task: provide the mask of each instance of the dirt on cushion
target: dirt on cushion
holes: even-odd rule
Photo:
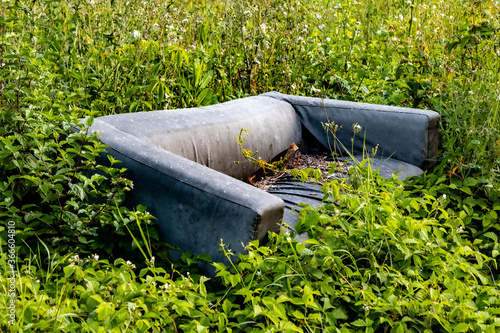
[[[286,171],[280,172],[271,171],[264,174],[260,169],[250,177],[249,180],[252,185],[262,190],[267,191],[273,188],[276,182],[283,177],[290,176],[290,170],[297,169],[302,169],[304,170],[309,168],[320,169],[322,173],[322,180],[335,179],[344,178],[350,166],[348,163],[342,162],[334,162],[331,156],[325,153],[323,154],[304,154],[298,151],[286,162]],[[329,170],[333,168],[336,164],[336,169],[334,173],[329,174]]]

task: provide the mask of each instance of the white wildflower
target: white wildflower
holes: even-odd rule
[[[135,39],[139,39],[141,35],[141,33],[139,31],[135,30],[133,32],[133,38]]]
[[[264,23],[263,22],[260,26],[261,29],[264,34],[266,33],[266,24]]]
[[[311,88],[311,92],[316,93],[321,93],[321,89],[318,89],[313,86]]]
[[[328,42],[332,41],[331,40],[330,37],[327,37],[326,40]]]
[[[358,132],[362,131],[362,127],[357,123],[356,122],[353,126],[353,130],[356,132]]]
[[[93,259],[96,261],[100,260],[99,259],[99,255],[95,254],[94,253]]]
[[[426,246],[430,247],[432,244],[433,243],[428,242],[427,241]]]
[[[404,18],[402,14],[400,14],[399,17],[400,20],[403,20]]]

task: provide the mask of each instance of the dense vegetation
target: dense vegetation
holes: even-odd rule
[[[500,164],[500,4],[495,0],[381,0],[288,0],[193,1],[57,0],[2,0],[0,4],[0,199],[1,331],[139,331],[206,332],[211,331],[362,332],[500,332],[499,258]],[[154,228],[154,219],[142,205],[131,211],[122,206],[124,196],[133,186],[116,160],[100,166],[95,159],[104,147],[85,130],[95,117],[109,114],[206,105],[269,91],[312,96],[320,90],[323,97],[437,110],[442,115],[441,144],[436,170],[407,184],[391,179],[386,181],[364,167],[353,171],[356,182],[327,182],[323,188],[327,204],[318,210],[306,207],[296,232],[308,232],[312,239],[305,244],[295,242],[292,234],[270,235],[269,244],[248,244],[248,254],[237,259],[222,245],[232,265],[217,263],[218,277],[210,280],[197,274],[196,261],[209,259],[185,253],[179,262],[170,262]],[[15,318],[10,318],[10,299],[15,299]],[[77,132],[71,124],[81,125]]]

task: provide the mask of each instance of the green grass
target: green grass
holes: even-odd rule
[[[0,4],[0,220],[16,222],[16,328],[25,331],[154,331],[164,329],[168,331],[290,331],[498,332],[499,229],[500,127],[500,4],[497,0],[400,1],[311,1],[245,1],[121,1],[24,1],[4,0]],[[261,247],[249,245],[249,254],[229,268],[218,265],[219,279],[208,282],[195,271],[196,259],[186,253],[178,264],[158,255],[166,247],[158,242],[151,217],[143,206],[131,213],[122,206],[124,195],[132,187],[117,164],[99,165],[95,159],[103,147],[86,133],[71,133],[70,123],[109,114],[201,106],[274,90],[289,94],[314,96],[319,88],[324,97],[390,105],[433,109],[442,115],[440,148],[436,170],[410,184],[382,180],[362,169],[356,177],[364,179],[356,189],[345,183],[326,183],[324,193],[340,201],[338,206],[313,210],[301,220],[302,229],[318,239],[307,248],[279,234]],[[7,225],[1,225],[1,316],[9,301]],[[142,257],[141,248],[158,253],[156,261]],[[9,331],[8,324],[1,320],[0,331]],[[110,242],[104,235],[113,234],[117,242]],[[88,169],[101,171],[89,177]]]

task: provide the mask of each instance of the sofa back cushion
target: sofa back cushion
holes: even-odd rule
[[[377,147],[377,157],[389,157],[412,164],[423,169],[429,169],[434,165],[438,147],[440,115],[436,111],[364,103],[288,95],[281,94],[276,92],[271,92],[263,95],[290,103],[294,107],[303,126],[303,138],[306,145],[311,146],[320,145],[326,150],[335,143],[335,138],[327,135],[321,124],[331,121],[342,128],[337,131],[336,137],[349,151],[356,155],[371,151]],[[356,123],[361,126],[361,132],[355,135],[353,127]],[[340,149],[344,153],[346,157],[346,152]],[[325,114],[328,114],[328,121]]]
[[[251,163],[245,160],[237,141],[237,137],[242,129],[248,130],[248,136],[244,135],[244,148],[258,152],[257,156],[267,161],[288,148],[292,142],[299,144],[301,140],[301,125],[294,109],[289,103],[268,97],[256,96],[236,100],[206,107],[133,113],[108,116],[97,118],[91,130],[98,131],[100,127],[113,126],[116,130],[130,134],[146,142],[213,169],[238,179],[245,179],[255,171],[256,167]]]

